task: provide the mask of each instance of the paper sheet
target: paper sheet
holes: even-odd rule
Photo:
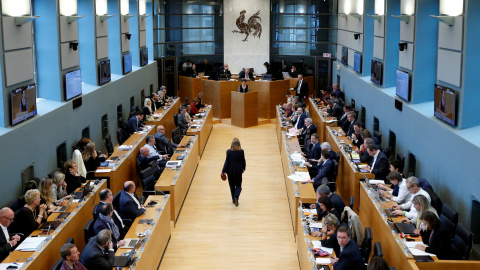
[[[372,184],[376,184],[380,183],[381,184],[385,184],[385,181],[383,180],[378,180],[372,179],[374,180],[369,180],[369,183]]]
[[[314,240],[316,241],[312,241],[312,244],[314,248],[318,248],[321,249],[326,252],[330,254],[334,253],[333,252],[333,248],[329,248],[325,247],[322,246],[320,241]],[[327,262],[330,263],[330,260]]]
[[[304,182],[308,181],[308,179],[306,180],[302,177],[298,175],[293,174],[289,176],[288,177],[288,178],[296,182]]]
[[[320,228],[320,230],[323,226],[324,225],[320,222],[313,222],[309,224],[309,227],[314,228]],[[311,209],[315,211],[317,210],[315,209]]]
[[[16,250],[25,251],[36,251],[36,250],[42,243],[46,238],[47,237],[27,237],[16,249]]]
[[[16,265],[18,268],[16,269],[20,269],[24,263],[1,263],[0,266],[0,270],[6,270],[8,266],[12,265]]]
[[[99,173],[108,173],[112,171],[112,169],[98,169],[94,172]]]
[[[330,257],[322,257],[314,259],[316,260],[316,264],[325,265],[329,265],[330,263]]]
[[[134,147],[131,145],[122,145],[120,146],[116,149],[121,150],[129,150]]]
[[[422,251],[414,247],[418,244],[419,244],[423,246],[428,247],[422,242],[406,242],[405,244],[409,249],[412,254],[412,255],[417,256],[436,256],[435,254],[424,252],[426,251]]]
[[[299,132],[296,128],[290,128],[288,131],[287,137],[288,136],[296,136],[300,133]]]

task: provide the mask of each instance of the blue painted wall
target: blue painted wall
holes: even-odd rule
[[[95,19],[94,0],[83,0],[78,2],[78,14],[86,16],[78,21],[79,43],[79,58],[82,75],[82,81],[89,84],[94,85],[98,85],[97,73],[98,75],[98,68],[96,62],[96,51],[95,28]]]

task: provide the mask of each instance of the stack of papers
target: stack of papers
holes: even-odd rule
[[[296,128],[290,128],[288,131],[287,137],[288,136],[296,136],[300,133],[299,132]]]
[[[318,214],[317,213],[316,209],[303,209],[304,214],[308,216],[309,215],[313,214],[314,215]],[[309,227],[312,227],[312,224],[318,224],[316,223],[310,223],[311,226]]]
[[[313,222],[309,224],[309,227],[314,228],[318,228],[322,229],[323,227],[323,226],[322,222]],[[316,214],[316,209],[312,209],[310,210],[315,211]]]
[[[378,180],[372,179],[374,180],[369,180],[369,183],[372,184],[385,184],[385,181],[383,180]]]
[[[295,182],[305,182],[309,180],[309,179],[306,180],[302,177],[298,175],[294,174],[291,175],[287,177]]]
[[[319,265],[329,265],[330,263],[330,257],[318,257],[320,258],[316,258],[316,264]]]
[[[47,237],[27,237],[16,249],[16,250],[25,251],[36,251],[37,249],[43,242],[46,238]]]
[[[297,175],[301,177],[304,181],[307,181],[311,179],[310,176],[311,175],[307,172],[295,172],[295,175]]]
[[[333,252],[333,248],[329,248],[325,247],[322,246],[320,241],[319,241],[316,240],[311,242],[313,246],[313,248],[318,248],[330,254],[334,253]],[[329,257],[328,259],[328,263],[327,264],[331,263],[330,262]]]
[[[122,145],[120,146],[116,149],[124,151],[128,151],[134,147],[131,145]]]
[[[99,173],[106,173],[111,172],[112,169],[98,169],[94,172]]]
[[[421,246],[429,247],[422,242],[405,242],[405,244],[409,249],[409,251],[413,254],[411,255],[418,256],[436,256],[435,254],[424,252],[426,251],[422,251],[414,247],[418,244],[423,245]]]

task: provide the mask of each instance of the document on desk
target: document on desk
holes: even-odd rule
[[[306,179],[298,175],[294,174],[291,175],[287,177],[295,182],[305,182],[309,180],[310,179]]]
[[[333,252],[333,248],[329,248],[325,247],[322,246],[321,241],[315,240],[311,242],[313,246],[313,248],[318,248],[330,254],[334,253]],[[330,261],[327,262],[330,263]]]
[[[317,266],[318,264],[321,265],[329,265],[330,263],[330,257],[320,257],[315,259],[316,261]]]
[[[99,173],[108,173],[112,171],[112,169],[98,169],[94,172]]]
[[[18,267],[15,269],[20,269],[23,265],[25,263],[0,263],[0,270],[6,270],[7,268],[9,269],[13,269],[14,268],[9,268],[7,267],[14,265]]]
[[[314,228],[321,228],[319,229],[323,228],[323,226],[322,222],[311,222],[309,225],[309,227]],[[311,209],[311,210],[315,211],[316,214],[316,209]]]
[[[419,241],[420,242],[407,242],[405,243],[406,245],[409,249],[412,254],[412,255],[417,256],[436,256],[435,254],[424,252],[426,251],[422,251],[414,247],[418,244],[419,244],[423,246],[428,247],[424,243]]]
[[[337,122],[337,120],[336,119],[333,119],[325,121],[326,123],[330,123]]]
[[[46,238],[47,237],[27,237],[16,249],[16,250],[25,251],[36,251],[37,249],[43,242]]]
[[[296,136],[300,133],[299,132],[296,128],[290,128],[288,131],[287,137],[288,136]]]
[[[368,183],[373,184],[385,184],[385,181],[383,180],[377,180],[373,179],[368,181],[370,182]]]
[[[120,145],[117,149],[117,150],[128,151],[134,147],[131,145]]]

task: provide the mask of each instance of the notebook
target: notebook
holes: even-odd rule
[[[64,213],[72,203],[73,201],[73,197],[70,197],[70,199],[68,199],[67,204],[63,206],[59,207],[58,207],[53,211],[51,212],[54,213]]]

